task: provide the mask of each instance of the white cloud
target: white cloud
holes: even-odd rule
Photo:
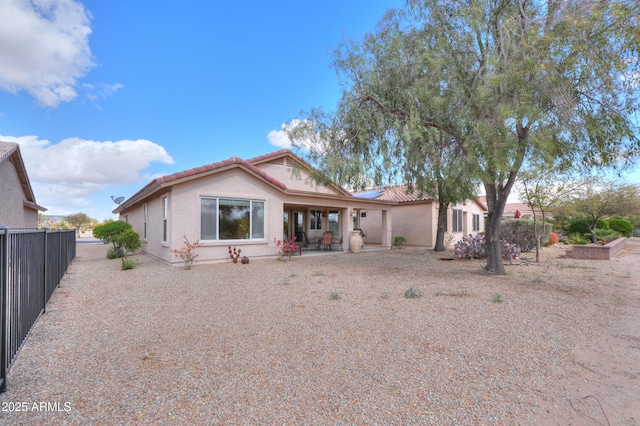
[[[293,145],[304,150],[309,151],[321,152],[327,149],[326,142],[318,132],[316,123],[308,120],[293,119],[291,122],[282,124],[280,130],[272,130],[267,135],[267,139],[272,145],[284,148],[291,148]],[[288,132],[294,130],[296,135],[295,145],[288,136]]]
[[[82,209],[92,205],[92,196],[110,187],[126,185],[139,185],[149,177],[143,173],[153,162],[173,164],[173,160],[163,147],[148,140],[95,141],[72,138],[65,139],[55,145],[46,140],[41,140],[34,136],[13,137],[0,135],[0,140],[18,143],[24,160],[26,169],[38,203],[48,208],[60,207]]]
[[[91,30],[89,17],[82,4],[74,0],[0,0],[2,11],[0,15],[0,88],[7,92],[14,93],[25,90],[36,98],[44,106],[55,107],[61,102],[67,102],[78,96],[75,89],[77,80],[83,77],[94,66],[88,40]]]
[[[280,130],[273,130],[268,133],[267,136],[269,143],[275,146],[283,148],[291,148],[292,144],[291,141],[287,135],[286,131],[291,124],[283,123]]]

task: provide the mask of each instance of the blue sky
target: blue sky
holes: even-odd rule
[[[100,220],[110,217],[115,205],[109,196],[130,196],[155,177],[238,156],[246,159],[280,149],[278,133],[282,125],[298,117],[300,112],[320,105],[331,110],[339,95],[338,81],[331,65],[331,54],[345,38],[358,39],[372,30],[387,9],[403,6],[405,0],[325,0],[317,2],[282,1],[270,2],[217,2],[188,0],[155,2],[115,0],[0,0],[0,140],[19,143],[37,202],[48,209],[47,214],[83,212]]]
[[[38,203],[48,209],[47,214],[83,212],[100,220],[111,217],[115,205],[109,196],[131,196],[153,178],[236,156],[250,158],[280,149],[284,141],[280,132],[282,125],[298,117],[300,112],[315,107],[333,108],[339,96],[338,80],[331,66],[331,54],[345,38],[357,39],[372,31],[387,9],[404,6],[404,0],[326,0],[314,2],[285,1],[241,3],[186,0],[157,2],[114,0],[0,0],[0,140],[19,143]]]

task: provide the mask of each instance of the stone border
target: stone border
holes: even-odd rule
[[[626,237],[620,237],[604,245],[574,245],[572,250],[566,251],[566,256],[570,258],[581,259],[589,259],[610,260],[620,252],[626,246]]]

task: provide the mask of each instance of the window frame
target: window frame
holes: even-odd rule
[[[480,215],[478,214],[472,214],[472,230],[473,232],[477,232],[480,231]]]
[[[266,200],[262,199],[236,198],[221,196],[214,196],[204,195],[199,197],[199,216],[200,218],[199,231],[200,242],[209,242],[226,243],[232,241],[265,241],[266,237],[266,211],[267,205]],[[221,201],[244,202],[248,202],[249,227],[248,234],[250,238],[234,238],[220,239],[220,213]],[[208,214],[207,218],[211,219],[211,215],[213,215],[213,238],[203,234],[204,214]],[[209,206],[213,208],[213,212],[203,212],[202,208],[204,200],[216,201]],[[258,232],[261,236],[255,237]],[[262,211],[262,217],[260,217],[260,211]],[[256,220],[262,221],[258,224]],[[258,207],[261,203],[261,209]]]
[[[161,205],[162,207],[162,243],[168,243],[168,196],[166,195],[162,197]]]
[[[309,214],[309,229],[312,230],[322,230],[322,215],[323,211],[322,210],[310,209]]]
[[[452,232],[456,233],[459,232],[463,232],[463,210],[461,209],[452,209]]]

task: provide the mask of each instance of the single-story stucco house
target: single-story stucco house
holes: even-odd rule
[[[0,226],[5,226],[11,228],[38,228],[38,212],[47,210],[36,203],[36,199],[30,183],[18,144],[0,141]]]
[[[228,259],[228,246],[242,249],[242,254],[251,257],[271,256],[277,253],[273,240],[289,239],[295,235],[298,243],[313,245],[314,239],[321,238],[326,230],[332,231],[335,238],[334,250],[347,250],[350,236],[362,211],[377,212],[380,246],[390,249],[392,242],[392,223],[391,210],[395,202],[384,200],[371,200],[354,197],[351,193],[336,185],[325,186],[312,182],[309,177],[313,167],[287,148],[273,153],[245,160],[237,157],[165,176],[156,178],[117,207],[113,212],[132,225],[133,229],[140,234],[143,252],[170,264],[179,264],[183,261],[171,252],[184,246],[185,235],[191,242],[198,240],[204,245],[196,249],[198,264]]]
[[[400,236],[406,238],[406,244],[433,247],[436,241],[438,213],[439,207],[437,202],[427,196],[421,197],[417,191],[407,192],[407,185],[398,185],[375,189],[353,194],[354,196],[374,200],[394,202],[392,209],[393,219],[392,233],[393,237]],[[470,234],[474,235],[485,230],[485,219],[486,207],[477,200],[468,200],[468,201],[449,207],[447,215],[447,230],[451,240],[444,243],[454,243],[464,236]],[[366,243],[379,244],[382,236],[379,224],[380,220],[379,213],[375,211],[360,210],[359,226],[366,235]]]

